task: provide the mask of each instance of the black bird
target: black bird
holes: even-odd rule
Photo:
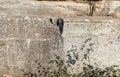
[[[51,17],[49,20],[51,24],[56,25],[59,27],[59,30],[62,35],[63,32],[64,20],[62,18],[58,18],[55,24],[52,19]]]
[[[63,32],[64,20],[62,18],[58,18],[56,23],[59,28],[61,35]]]

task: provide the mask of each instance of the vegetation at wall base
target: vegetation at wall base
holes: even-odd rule
[[[61,59],[63,58],[59,55],[56,55],[55,53],[55,59],[51,60],[48,62],[48,66],[47,67],[43,66],[42,65],[40,62],[39,63],[37,59],[35,62],[38,66],[36,71],[37,71],[36,73],[28,72],[23,71],[25,70],[20,70],[24,72],[24,77],[120,77],[120,69],[118,67],[120,66],[115,65],[108,67],[107,67],[104,69],[99,68],[97,64],[98,63],[94,63],[97,65],[95,66],[91,65],[90,62],[91,62],[90,57],[90,53],[93,52],[94,52],[92,47],[94,44],[95,43],[91,43],[90,44],[91,39],[92,38],[89,38],[85,40],[84,45],[85,47],[85,44],[89,42],[90,43],[89,45],[91,47],[87,48],[86,49],[83,56],[83,61],[86,61],[84,62],[83,63],[83,68],[81,70],[83,71],[76,74],[72,74],[68,72],[68,68],[71,68],[78,60],[79,62],[78,50],[76,49],[77,47],[73,45],[72,46],[71,50],[69,51],[67,51],[67,56],[68,60]],[[86,62],[87,61],[89,62]]]

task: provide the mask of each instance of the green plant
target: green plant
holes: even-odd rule
[[[51,60],[48,62],[48,66],[44,66],[37,60],[34,62],[38,65],[37,68],[36,73],[29,72],[25,72],[24,69],[20,70],[24,72],[24,76],[27,77],[120,77],[120,69],[116,69],[119,67],[116,65],[112,65],[114,66],[107,67],[104,69],[102,69],[97,66],[95,66],[91,65],[90,55],[92,51],[93,52],[94,52],[93,47],[96,44],[91,42],[92,38],[89,38],[85,40],[83,45],[81,46],[81,50],[85,51],[84,52],[83,59],[84,62],[83,63],[83,69],[80,69],[84,71],[77,73],[79,74],[74,74],[68,73],[68,68],[74,66],[74,63],[75,65],[78,60],[79,62],[79,54],[78,56],[79,51],[77,50],[77,46],[72,45],[72,46],[71,50],[67,51],[67,60],[65,60],[58,55],[55,54],[55,58]],[[87,60],[89,62],[86,62]],[[97,65],[97,63],[94,64]],[[87,47],[86,45],[87,43]]]
[[[88,42],[89,46],[90,47],[86,48],[83,58],[84,61],[86,61],[87,59],[88,63],[84,62],[83,63],[83,71],[80,75],[80,77],[115,77],[119,77],[120,75],[118,76],[117,72],[118,73],[119,72],[120,74],[120,69],[115,69],[119,66],[116,65],[112,65],[114,66],[107,67],[104,69],[102,69],[98,67],[97,66],[96,68],[97,64],[96,62],[95,64],[96,66],[91,65],[90,63],[91,63],[90,57],[90,53],[93,52],[94,52],[93,47],[92,46],[96,44],[91,42],[92,38],[89,38],[85,40],[83,45],[82,46],[81,50],[82,49],[83,50]]]

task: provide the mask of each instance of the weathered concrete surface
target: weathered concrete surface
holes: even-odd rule
[[[73,67],[72,73],[75,73],[81,69],[77,69],[80,68],[82,64],[81,60],[83,56],[84,52],[88,48],[90,48],[89,44],[94,44],[92,47],[94,51],[95,52],[91,52],[91,64],[95,65],[94,64],[95,62],[102,68],[113,65],[119,65],[120,61],[119,57],[120,53],[120,26],[119,28],[120,23],[120,19],[116,19],[104,17],[78,17],[76,16],[87,15],[89,14],[89,8],[88,4],[84,4],[72,2],[49,2],[45,1],[41,2],[28,2],[28,0],[26,0],[22,2],[24,0],[0,0],[0,15],[6,15],[4,16],[0,16],[0,73],[0,77],[4,74],[10,74],[19,75],[23,73],[20,69],[24,69],[26,73],[30,71],[35,72],[36,68],[35,62],[37,59],[43,64],[45,64],[49,59],[50,58],[54,58],[54,53],[57,53],[65,57],[67,51],[71,49],[72,45],[78,46],[77,47],[79,53],[80,59]],[[119,16],[120,10],[120,1],[116,2],[111,2],[98,4],[96,10],[95,15],[97,15],[101,16],[113,13],[113,15]],[[49,19],[51,16],[55,16],[62,17],[65,19],[65,25],[63,35],[61,36],[58,29],[55,25],[50,24]],[[89,39],[87,43],[84,41],[88,40]],[[44,15],[40,17],[39,16],[39,15]],[[63,17],[65,16],[70,16],[68,17]],[[63,49],[64,47],[64,52],[62,51]],[[12,15],[14,16],[9,16]],[[46,16],[49,15],[48,17]]]
[[[95,63],[97,63],[98,67],[103,68],[108,67],[114,65],[119,65],[120,67],[120,57],[119,59],[120,51],[120,19],[115,19],[107,17],[72,17],[74,18],[70,17],[72,18],[67,18],[66,21],[64,28],[63,36],[64,38],[64,43],[65,51],[69,51],[72,47],[72,45],[77,46],[77,51],[79,55],[79,59],[80,59],[74,66],[73,64],[72,70],[71,68],[72,73],[78,73],[76,72],[81,71],[82,61],[83,54],[85,54],[86,53],[88,48],[92,48],[94,50],[90,52],[90,56],[91,62],[89,64],[95,65],[96,67]],[[89,45],[91,44],[92,46]]]
[[[46,62],[50,59],[54,58],[54,53],[59,54],[65,58],[66,59],[65,55],[67,55],[67,51],[71,49],[72,45],[78,46],[77,47],[78,52],[80,60],[73,66],[72,73],[75,73],[79,71],[82,64],[81,60],[87,48],[90,48],[89,44],[93,44],[92,48],[94,51],[90,53],[91,63],[92,64],[96,63],[102,68],[113,65],[120,65],[119,63],[120,61],[119,57],[120,53],[120,26],[119,28],[120,23],[120,19],[115,19],[108,17],[70,17],[62,17],[65,21],[64,31],[62,35],[63,36],[61,36],[57,27],[57,26],[50,24],[49,20],[50,16],[43,17],[31,16],[0,16],[0,63],[0,73],[1,75],[6,74],[10,74],[19,75],[23,73],[20,69],[24,69],[26,73],[30,71],[35,72],[36,68],[36,64],[35,62],[37,59],[41,63],[45,65],[46,65]],[[86,42],[85,41],[89,39],[89,40],[90,41]],[[56,19],[58,18],[56,17],[52,17]],[[63,49],[64,47],[64,51],[62,51]]]
[[[46,65],[45,62],[46,64],[49,60],[50,59],[54,58],[54,54],[60,54],[62,55],[60,51],[61,51],[63,45],[62,38],[56,25],[51,25],[49,21],[49,17],[39,17],[17,16],[0,16],[0,77],[2,77],[3,74],[7,74],[20,75],[24,73],[20,70],[23,69],[26,71],[24,72],[35,72],[36,68],[36,60],[44,65]]]

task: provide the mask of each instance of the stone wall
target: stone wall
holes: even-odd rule
[[[92,48],[94,52],[90,52],[91,64],[95,65],[96,62],[98,64],[100,68],[104,68],[108,66],[117,65],[119,65],[120,60],[119,57],[120,53],[119,49],[120,43],[120,31],[119,33],[120,27],[119,28],[120,23],[117,21],[120,21],[119,19],[115,19],[107,17],[70,17],[72,18],[67,17],[63,17],[64,21],[65,19],[64,31],[61,37],[57,26],[55,25],[50,24],[49,19],[49,15],[48,17],[24,16],[0,16],[0,31],[1,35],[0,40],[0,71],[1,77],[3,74],[7,74],[20,75],[24,73],[20,70],[23,69],[27,72],[35,72],[36,68],[36,64],[35,61],[37,60],[45,66],[49,60],[54,58],[54,54],[58,54],[67,61],[67,51],[68,51],[73,47],[71,46],[76,46],[77,51],[79,56],[79,61],[73,65],[72,69],[72,73],[76,73],[77,72],[81,69],[82,63],[82,59],[83,55],[86,50],[86,49],[90,47],[90,44],[93,44]],[[57,17],[52,17],[55,18],[59,18]],[[88,40],[88,42],[84,41]]]
[[[23,74],[23,73],[24,72],[20,71],[24,69],[25,72],[36,72],[36,64],[37,66],[36,60],[45,66],[47,62],[54,58],[54,54],[60,54],[62,55],[60,51],[61,51],[63,45],[62,38],[57,27],[58,26],[52,25],[50,24],[49,19],[50,18],[40,17],[17,16],[0,16],[0,53],[0,77],[2,77],[3,74],[9,74],[18,75],[16,76]]]
[[[76,73],[82,69],[80,69],[82,65],[83,56],[87,51],[87,49],[93,49],[90,52],[90,60],[91,60],[90,64],[94,66],[97,64],[98,67],[103,68],[108,67],[114,65],[120,65],[119,62],[120,64],[119,54],[120,56],[120,26],[119,28],[120,22],[119,24],[120,19],[115,19],[108,17],[72,17],[74,18],[70,17],[72,18],[67,18],[66,21],[64,28],[64,35],[63,33],[64,41],[64,45],[65,49],[64,50],[66,51],[66,55],[68,54],[67,51],[71,50],[72,46],[76,46],[77,52],[79,56],[79,60],[74,66],[73,64],[72,70],[71,68],[72,73]],[[76,51],[75,52],[76,54]]]
[[[59,54],[66,60],[67,60],[66,56],[68,51],[73,47],[71,46],[76,46],[79,56],[79,61],[74,65],[73,66],[71,71],[74,73],[78,72],[81,68],[83,55],[87,48],[90,48],[90,44],[92,44],[92,48],[94,51],[90,53],[91,62],[94,66],[96,62],[98,64],[100,68],[103,68],[107,66],[116,65],[120,65],[119,63],[120,61],[119,57],[120,53],[120,26],[119,28],[120,23],[120,19],[115,19],[108,17],[96,17],[80,16],[83,15],[88,15],[89,11],[89,6],[86,4],[81,4],[72,2],[52,2],[54,3],[44,2],[44,1],[40,3],[38,2],[26,2],[28,1],[21,3],[23,2],[13,3],[15,2],[9,4],[10,0],[6,1],[4,5],[1,0],[0,3],[0,16],[0,48],[0,77],[4,74],[7,74],[20,75],[24,73],[20,70],[23,69],[27,72],[35,72],[36,68],[36,64],[35,61],[37,60],[41,63],[46,66],[49,60],[54,58],[54,54]],[[65,22],[64,29],[62,36],[59,32],[58,28],[56,25],[52,25],[49,21],[51,17],[56,20],[59,16],[63,18]],[[107,11],[106,15],[110,9],[101,9],[104,11],[96,13],[97,16],[105,11]],[[112,4],[110,4],[110,7],[112,7]],[[100,9],[104,7],[103,5]],[[115,6],[114,10],[117,6]],[[87,42],[85,41],[88,40]]]

